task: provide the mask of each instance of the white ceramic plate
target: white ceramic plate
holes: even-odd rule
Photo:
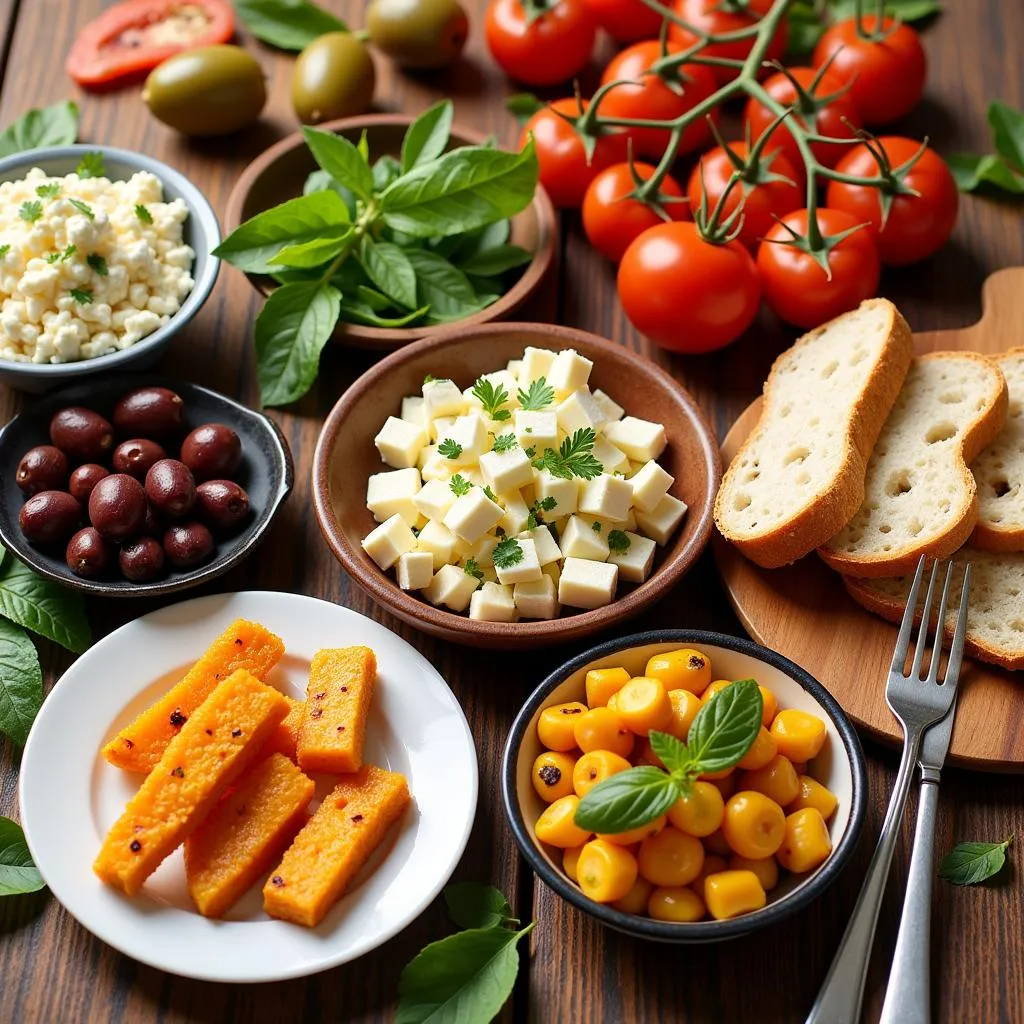
[[[96,644],[65,673],[47,698],[25,746],[20,775],[21,818],[32,857],[55,896],[84,927],[125,954],[157,968],[187,977],[226,982],[265,982],[305,976],[352,960],[384,943],[418,916],[447,882],[466,845],[476,809],[478,777],[474,745],[463,711],[440,675],[421,654],[382,625],[345,608],[303,596],[267,591],[205,597],[167,607],[127,624]],[[319,648],[363,644],[375,649],[379,676],[367,732],[365,759],[406,775],[414,804],[319,927],[311,930],[265,916],[258,885],[220,921],[206,920],[194,910],[187,893],[180,850],[165,861],[137,896],[128,898],[101,883],[90,868],[105,835],[141,780],[108,764],[98,753],[103,743],[178,680],[217,635],[238,617],[260,622],[283,639],[287,654],[266,680],[291,696],[304,697],[310,660]],[[330,788],[327,781],[318,786],[317,796]]]

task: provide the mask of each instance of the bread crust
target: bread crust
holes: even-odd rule
[[[732,461],[716,496],[714,516],[719,532],[748,558],[764,568],[779,568],[807,555],[833,536],[851,519],[863,502],[868,458],[896,399],[913,358],[914,350],[910,328],[895,306],[886,299],[871,299],[862,303],[861,307],[886,306],[890,315],[889,332],[881,354],[850,413],[842,462],[833,479],[786,520],[756,536],[740,536],[729,528],[723,507],[730,490],[735,484],[739,463],[745,451],[754,445],[775,414],[773,395],[775,382],[781,369],[796,350],[810,343],[843,317],[838,317],[803,336],[775,360],[764,386],[764,400],[757,424]]]

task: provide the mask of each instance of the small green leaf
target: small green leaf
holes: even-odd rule
[[[96,151],[85,152],[82,157],[77,166],[75,172],[79,177],[85,179],[105,176],[106,172],[105,158],[102,152]]]
[[[994,155],[979,155],[964,153],[954,153],[945,158],[960,192],[972,192],[984,186],[1013,195],[1024,195],[1024,175],[1019,175],[999,157]]]
[[[534,411],[542,410],[554,402],[554,389],[547,385],[546,377],[542,376],[530,383],[527,391],[519,390],[517,396],[519,402],[523,410]]]
[[[474,577],[479,581],[483,581],[484,576],[483,572],[474,558],[468,558],[463,567],[463,570],[466,575]]]
[[[303,127],[303,134],[310,151],[320,168],[330,174],[333,179],[343,185],[368,203],[373,195],[373,181],[371,169],[357,147],[344,137],[309,127]]]
[[[439,444],[437,449],[439,454],[448,459],[453,460],[460,457],[463,450],[462,446],[450,438],[445,438]]]
[[[394,157],[388,154],[384,154],[373,164],[372,171],[373,188],[375,193],[382,192],[395,180],[401,175],[401,165]]]
[[[495,566],[501,569],[511,568],[523,560],[524,554],[522,547],[515,538],[505,537],[499,541],[492,554],[492,559]]]
[[[92,303],[94,299],[94,293],[92,289],[71,288],[69,293],[72,299],[78,303],[84,305]]]
[[[551,448],[546,448],[543,453],[533,464],[535,468],[547,471],[553,475],[563,479],[571,479],[574,475],[588,481],[603,473],[603,466],[591,453],[597,437],[592,428],[581,428],[563,440],[557,452]]]
[[[485,277],[499,276],[509,270],[529,263],[533,258],[533,254],[520,247],[512,245],[502,245],[476,253],[461,263],[460,268],[464,273]]]
[[[79,108],[75,102],[64,101],[45,108],[31,110],[0,132],[0,158],[16,153],[44,147],[67,145],[74,143],[77,135]]]
[[[33,643],[22,629],[5,618],[0,618],[0,730],[19,746],[24,745],[33,721],[41,706],[43,698],[42,674],[37,652]]]
[[[83,600],[80,594],[41,576],[16,558],[7,557],[0,567],[0,614],[18,625],[55,642],[76,654],[84,653],[91,641],[91,635]]]
[[[762,724],[763,698],[755,679],[747,679],[734,682],[720,690],[699,710],[690,727],[687,738],[687,744],[691,759],[701,774],[719,771],[732,767],[747,753],[757,736]]]
[[[481,306],[474,289],[463,273],[438,254],[424,249],[411,249],[406,252],[406,256],[414,271],[419,302],[424,305],[429,304],[431,320],[438,322],[460,319],[477,311]]]
[[[444,898],[450,916],[459,929],[486,929],[499,927],[514,920],[512,909],[503,893],[495,887],[469,882],[448,885],[444,891]]]
[[[391,328],[400,328],[408,326],[422,320],[430,307],[421,307],[402,316],[390,317],[383,316],[366,304],[343,299],[340,308],[340,318],[346,322],[361,324],[372,327]]]
[[[109,274],[108,266],[104,257],[97,253],[92,253],[87,256],[87,264],[97,275],[105,277]]]
[[[22,828],[11,819],[0,816],[0,896],[22,895],[38,891],[45,887],[45,882],[35,866],[28,848]]]
[[[520,125],[524,124],[535,114],[546,107],[546,103],[533,94],[529,93],[518,93],[508,98],[505,103],[506,109],[515,116]]]
[[[1024,173],[1024,114],[1016,111],[1004,103],[996,101],[990,104],[988,111],[988,119],[993,131],[993,139],[997,153],[1016,171]]]
[[[135,209],[135,213],[140,222],[147,224],[152,224],[154,219],[146,206],[142,204],[136,204]]]
[[[612,775],[589,790],[579,803],[574,818],[576,824],[589,831],[612,834],[643,826],[667,812],[680,796],[681,790],[679,782],[662,770],[652,766],[642,765]]]
[[[449,489],[457,496],[462,496],[468,493],[472,488],[473,484],[459,474],[454,474],[449,481]]]
[[[500,454],[510,451],[518,446],[518,441],[513,433],[507,433],[496,436],[493,445],[493,451]]]
[[[809,56],[823,33],[825,25],[813,0],[796,0],[787,11],[787,37],[786,56],[792,58]]]
[[[325,171],[318,169],[308,175],[303,187],[303,195],[309,195],[317,192],[332,191],[339,195],[345,204],[350,221],[357,213],[357,203],[356,198],[352,191],[336,181]]]
[[[95,215],[93,209],[86,203],[76,198],[69,198],[68,201],[72,206],[90,220],[93,220]],[[150,223],[152,219],[150,216]]]
[[[374,243],[369,236],[363,235],[359,252],[359,261],[374,285],[401,307],[407,310],[417,308],[417,277],[413,265],[405,252],[394,244],[385,242]],[[424,297],[420,304],[426,304],[428,300]]]
[[[649,734],[649,739],[652,751],[657,756],[668,771],[683,773],[687,772],[692,764],[692,760],[687,747],[681,740],[667,733],[651,730]]]
[[[393,307],[392,301],[386,295],[379,291],[370,287],[363,285],[357,285],[356,292],[358,298],[361,303],[366,305],[376,312],[382,312]]]
[[[38,197],[42,199],[52,199],[58,196],[61,190],[61,186],[58,183],[55,182],[42,185],[36,187],[35,192]]]
[[[443,154],[448,143],[453,114],[453,105],[451,100],[445,99],[426,110],[411,124],[402,141],[400,173],[405,173],[420,165],[428,163]]]
[[[1005,856],[1013,838],[1012,836],[1000,843],[966,842],[958,844],[941,861],[939,871],[941,877],[957,885],[974,885],[991,878],[1001,870],[1005,862]]]
[[[235,0],[235,8],[239,18],[250,32],[263,42],[280,49],[297,52],[302,50],[312,41],[324,34],[337,31],[345,32],[348,28],[343,21],[331,13],[305,0]]]
[[[325,229],[320,238],[284,247],[268,261],[276,267],[286,267],[294,269],[311,269],[320,267],[334,260],[350,246],[355,233],[349,225],[338,225]]]
[[[618,529],[610,531],[607,539],[611,551],[623,553],[627,551],[631,545],[631,540],[627,533]]]
[[[42,214],[42,204],[38,201],[25,201],[19,207],[18,214],[20,218],[30,223],[33,223],[41,218]]]

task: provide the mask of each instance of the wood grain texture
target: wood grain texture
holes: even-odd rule
[[[415,644],[449,680],[467,711],[481,764],[481,795],[476,828],[456,878],[493,882],[508,892],[522,917],[537,916],[531,960],[502,1019],[557,1024],[784,1022],[802,1020],[827,969],[877,835],[893,774],[892,754],[869,746],[871,814],[857,859],[822,901],[767,936],[716,947],[678,949],[637,942],[601,929],[539,885],[522,869],[498,802],[498,766],[504,737],[516,708],[535,683],[579,647],[495,657],[433,641],[380,612],[346,579],[322,542],[310,509],[309,474],[318,424],[341,392],[372,362],[368,355],[337,349],[326,354],[317,388],[288,411],[274,413],[295,452],[297,489],[258,557],[200,593],[253,588],[289,590],[339,602],[378,619]],[[176,979],[122,957],[94,939],[46,896],[0,900],[0,1020],[35,1022],[201,1022],[391,1021],[400,966],[424,944],[448,932],[443,908],[436,903],[410,929],[358,963],[306,980],[266,986],[230,987]],[[689,386],[721,436],[757,393],[773,359],[794,337],[766,314],[740,343],[714,356],[686,360],[655,351],[629,327],[614,296],[614,269],[589,250],[574,214],[563,218],[562,275],[524,315],[592,330],[647,354]],[[1017,51],[1024,34],[1024,7],[1008,0],[951,3],[924,36],[931,63],[928,98],[905,127],[909,134],[928,134],[942,151],[988,148],[984,106],[993,97],[1024,106],[1024,75]],[[936,1020],[983,1024],[1024,1020],[1024,927],[1017,874],[997,888],[965,891],[936,886],[935,935]],[[291,59],[245,39],[267,71],[271,98],[261,125],[237,138],[199,142],[181,140],[146,115],[135,87],[106,96],[82,96],[83,138],[139,149],[174,164],[201,186],[221,215],[234,178],[257,153],[294,127],[287,96]],[[922,267],[885,274],[883,288],[918,330],[960,327],[978,318],[980,282],[996,268],[1024,263],[1021,208],[967,197],[953,244]],[[18,12],[0,93],[0,124],[36,106],[76,94],[59,66],[76,30],[106,5],[98,0],[0,0],[0,42]],[[159,369],[190,377],[252,403],[256,397],[250,340],[257,296],[239,273],[225,267],[213,295],[198,319],[176,341]],[[415,113],[443,94],[453,97],[457,120],[512,144],[518,129],[500,101],[515,90],[488,61],[483,44],[481,0],[463,0],[473,21],[468,60],[455,70],[417,78],[396,75],[385,60],[377,60],[379,107]],[[959,839],[999,839],[1024,827],[1018,781],[949,772],[943,787],[937,847],[943,851]],[[740,632],[707,552],[681,586],[629,629],[672,625]],[[868,1019],[876,1019],[896,930],[897,901],[885,905],[868,993]],[[89,609],[97,636],[153,608],[158,602],[97,602]],[[0,813],[17,816],[17,754],[0,740]],[[320,0],[355,25],[361,24],[361,0]],[[893,892],[903,885],[911,826],[908,820],[894,870]],[[43,652],[48,681],[65,669],[69,658],[47,646]],[[0,388],[0,422],[21,408],[21,397]]]

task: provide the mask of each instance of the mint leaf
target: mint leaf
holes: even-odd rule
[[[643,765],[625,770],[609,777],[595,786],[581,799],[574,816],[575,823],[582,828],[599,833],[619,833],[645,825],[667,812],[682,793],[679,782],[662,770],[652,766]]]
[[[487,929],[499,927],[507,923],[516,921],[512,913],[512,909],[503,893],[495,887],[469,882],[448,885],[444,891],[444,898],[450,917],[460,929]]]
[[[972,192],[983,186],[988,186],[1015,195],[1024,194],[1024,175],[1019,175],[1000,157],[993,155],[979,155],[964,153],[954,153],[946,157],[946,162],[956,182],[958,190],[962,192]]]
[[[1024,114],[1016,111],[1004,103],[997,101],[990,104],[988,111],[988,119],[993,132],[993,140],[997,153],[1016,171],[1024,173]]]
[[[541,376],[536,380],[531,382],[527,391],[519,390],[517,396],[522,410],[533,411],[539,411],[552,404],[554,400],[554,389],[548,386],[545,377]]]
[[[445,438],[438,446],[438,453],[451,460],[457,459],[462,453],[463,447],[451,438]]]
[[[28,848],[22,828],[11,819],[0,816],[0,896],[22,895],[38,891],[45,887],[45,882],[35,866]]]
[[[373,195],[373,182],[371,169],[357,147],[347,139],[342,136],[309,127],[303,127],[303,136],[317,164],[336,181],[350,190],[367,203]]]
[[[98,151],[85,152],[82,157],[77,166],[75,172],[80,178],[92,178],[101,177],[106,174],[106,170],[105,159],[103,153]]]
[[[423,112],[409,127],[402,141],[400,172],[405,173],[420,165],[426,164],[443,154],[448,143],[453,114],[453,103],[446,98]]]
[[[699,710],[690,727],[687,738],[691,761],[700,774],[719,771],[732,767],[747,753],[757,736],[762,723],[763,699],[757,683],[751,678],[734,682],[717,693]]]
[[[337,225],[325,229],[321,237],[294,245],[286,246],[276,253],[269,262],[277,267],[286,267],[296,269],[310,269],[322,266],[334,260],[350,246],[354,231],[349,225]]]
[[[1005,862],[1005,854],[1012,841],[1012,836],[1000,843],[965,842],[958,844],[940,861],[939,876],[957,885],[974,885],[991,878],[1001,870]]]
[[[55,642],[76,654],[84,652],[90,644],[91,635],[81,595],[39,575],[16,558],[6,557],[0,567],[0,614],[18,625]]]
[[[0,730],[19,746],[23,745],[43,699],[42,674],[37,652],[32,642],[21,628],[4,618],[0,618]]]
[[[406,253],[396,245],[386,242],[375,242],[368,236],[363,235],[359,252],[359,261],[372,283],[404,310],[417,308],[417,280],[415,270]]]
[[[431,321],[442,322],[459,319],[477,311],[481,306],[473,286],[462,272],[441,256],[426,249],[408,249],[406,255],[416,274],[417,295],[421,304],[429,305]]]
[[[280,49],[297,52],[302,50],[311,42],[320,36],[330,32],[347,31],[346,23],[331,13],[305,0],[235,0],[234,6],[240,20],[253,35],[263,42]]]
[[[484,250],[471,256],[459,265],[464,273],[487,277],[499,276],[509,270],[529,263],[533,259],[533,254],[518,246],[512,245],[503,245]]]
[[[0,132],[0,157],[37,148],[74,144],[77,134],[79,110],[77,104],[71,101],[64,101],[45,108],[31,110]]]

